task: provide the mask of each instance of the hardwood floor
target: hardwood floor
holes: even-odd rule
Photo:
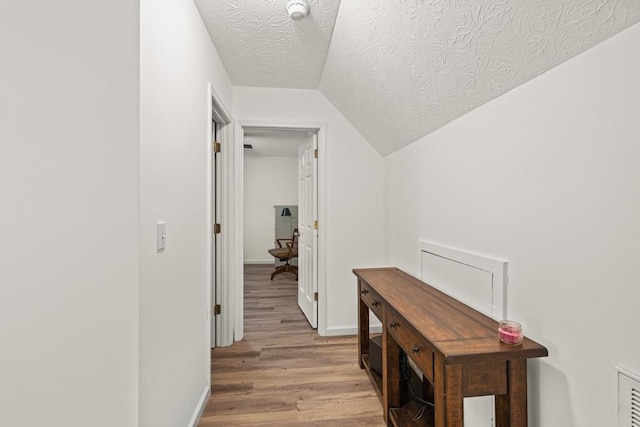
[[[380,402],[366,374],[357,364],[357,337],[320,337],[309,325],[297,305],[297,283],[290,274],[281,274],[271,281],[270,276],[274,266],[245,266],[245,327],[244,340],[225,348],[217,348],[212,351],[212,394],[197,427],[231,426],[385,426]]]

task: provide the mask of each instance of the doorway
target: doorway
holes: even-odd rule
[[[326,149],[326,127],[325,123],[270,124],[251,122],[237,122],[235,127],[236,141],[235,182],[243,184],[237,187],[235,192],[236,214],[234,220],[236,224],[236,257],[234,265],[236,278],[235,291],[235,319],[234,338],[237,342],[242,339],[244,332],[244,286],[242,273],[244,266],[244,232],[243,228],[244,220],[244,157],[245,131],[252,132],[258,130],[303,132],[316,137],[317,150],[314,154],[317,161],[316,175],[317,191],[317,214],[313,224],[316,231],[317,255],[314,259],[314,272],[317,289],[317,327],[319,335],[326,335],[326,269],[322,266],[326,265],[325,240],[326,227],[322,227],[326,217],[325,205],[326,195],[326,159],[322,154]]]
[[[317,230],[313,228],[317,217],[317,172],[314,150],[317,144],[317,132],[285,129],[263,129],[245,128],[243,136],[244,170],[244,185],[243,250],[245,269],[249,265],[272,265],[271,284],[275,286],[277,281],[293,279],[290,284],[297,288],[298,305],[313,328],[317,328],[317,281],[316,267],[317,245]],[[273,250],[284,250],[286,258],[274,258]]]

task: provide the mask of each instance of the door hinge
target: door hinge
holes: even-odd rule
[[[214,315],[220,315],[221,313],[221,305],[219,304],[215,304],[214,307]]]
[[[315,220],[314,223],[314,229],[317,230],[319,229],[319,224],[318,220]]]
[[[314,301],[318,302],[316,301],[318,301],[318,292],[315,292],[314,295]]]
[[[318,149],[314,149],[314,158],[316,158],[317,160],[318,156]]]
[[[214,140],[212,144],[213,146],[213,152],[216,153],[220,153],[221,151],[221,144],[219,142],[215,141]]]
[[[213,230],[214,234],[220,234],[221,232],[221,224],[217,223],[215,223],[213,227]]]

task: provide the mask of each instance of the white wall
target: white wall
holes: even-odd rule
[[[416,242],[421,238],[478,253],[506,259],[510,262],[509,316],[523,323],[525,334],[547,346],[551,357],[530,363],[530,426],[597,427],[616,425],[617,397],[616,366],[623,366],[640,373],[640,343],[634,328],[640,321],[637,303],[640,298],[640,238],[639,143],[640,55],[640,24],[631,28],[385,159],[386,260],[410,272],[416,274]]]
[[[234,118],[238,120],[259,121],[270,123],[323,122],[327,123],[327,153],[319,153],[327,158],[327,224],[319,224],[327,227],[327,263],[326,267],[327,281],[327,330],[328,334],[355,333],[357,322],[357,303],[356,280],[351,270],[356,267],[379,266],[382,260],[382,192],[383,160],[367,142],[324,97],[318,90],[272,89],[243,87],[234,87]]]
[[[0,425],[15,427],[43,424],[54,427],[85,426],[137,426],[138,324],[138,162],[139,32],[138,1],[118,0],[104,3],[63,0],[56,2],[2,2],[0,9],[0,50],[2,57],[0,71],[0,221],[2,228],[0,251]]]
[[[187,426],[208,387],[210,373],[207,328],[207,281],[207,242],[210,237],[207,233],[207,148],[210,138],[207,134],[207,112],[211,103],[207,96],[207,83],[211,82],[227,108],[231,107],[231,87],[230,82],[192,0],[151,1],[143,0],[141,4],[140,195],[140,427]],[[167,250],[163,253],[156,253],[156,221],[167,221]]]
[[[274,259],[267,251],[274,247],[274,234],[275,228],[274,205],[298,205],[298,169],[297,158],[285,157],[253,157],[245,156],[244,161],[244,236],[243,241],[244,259],[245,263],[273,263]]]

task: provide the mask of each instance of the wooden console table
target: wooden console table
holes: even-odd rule
[[[464,426],[463,397],[495,395],[496,427],[527,427],[527,359],[547,356],[549,351],[545,347],[525,337],[521,345],[506,345],[499,341],[496,321],[396,268],[352,270],[358,279],[359,305],[358,311],[359,327],[359,363],[361,368],[366,369],[380,390],[385,420],[390,425],[397,426],[410,425],[411,419],[400,406],[400,387],[398,362],[399,347],[403,349],[434,387],[433,420],[427,420],[428,425],[439,427],[460,427]],[[369,309],[382,321],[382,378],[374,374],[369,367]]]

